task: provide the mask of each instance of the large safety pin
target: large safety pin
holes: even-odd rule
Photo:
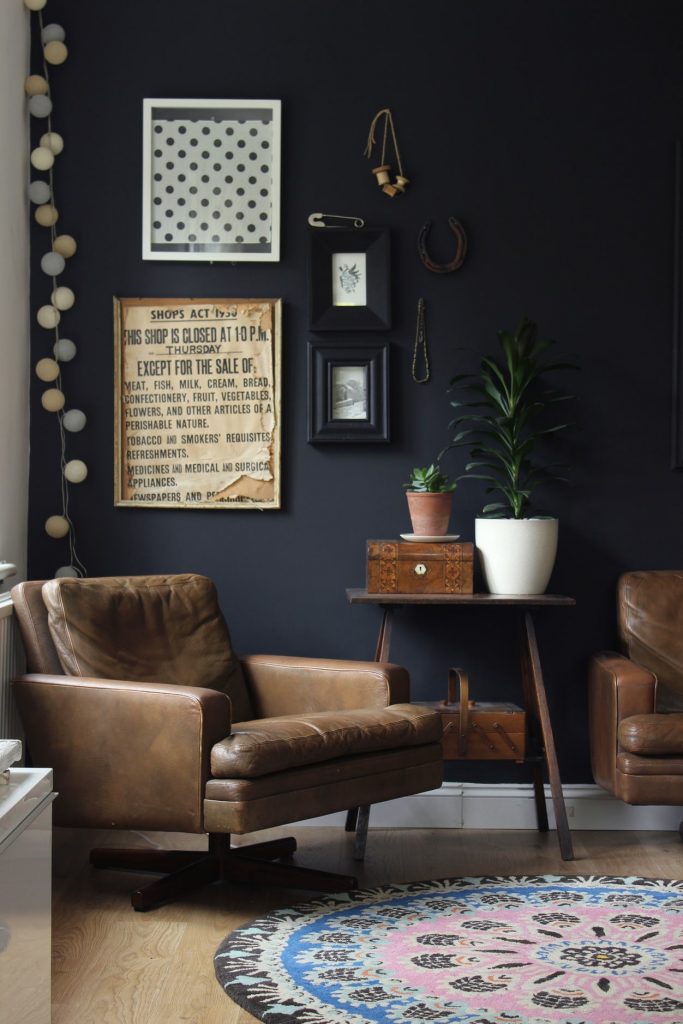
[[[433,260],[428,253],[426,244],[431,222],[426,222],[421,229],[418,236],[418,253],[423,264],[431,271],[437,273],[447,273],[459,269],[463,264],[467,251],[467,239],[464,229],[458,220],[452,216],[447,219],[449,227],[457,242],[455,257],[449,262],[440,264]]]
[[[358,217],[342,215],[327,214],[320,212],[309,214],[308,220],[309,226],[321,228],[339,226],[327,224],[323,221],[323,218],[338,220],[352,221],[355,228],[363,228],[365,224],[364,220]]]

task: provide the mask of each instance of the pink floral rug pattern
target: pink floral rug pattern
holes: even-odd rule
[[[589,876],[486,876],[410,884],[336,895],[271,914],[230,934],[215,954],[216,975],[229,997],[268,1024],[414,1024],[419,1021],[463,1024],[683,1024],[683,881]]]

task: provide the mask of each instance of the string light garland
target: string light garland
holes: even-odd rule
[[[30,74],[24,83],[29,113],[36,121],[45,120],[47,129],[29,155],[33,170],[47,174],[48,178],[32,178],[28,186],[29,201],[35,206],[34,219],[39,226],[49,230],[51,249],[43,254],[40,261],[41,270],[51,281],[49,301],[39,307],[36,316],[39,326],[52,334],[54,340],[50,354],[38,360],[34,369],[39,380],[49,385],[41,395],[41,407],[56,417],[59,431],[60,459],[60,513],[47,516],[44,524],[45,534],[54,539],[68,539],[69,564],[61,566],[55,571],[55,577],[82,577],[88,573],[77,555],[74,525],[69,514],[69,486],[81,484],[88,477],[88,467],[81,459],[67,459],[67,433],[79,433],[87,423],[85,412],[76,408],[67,408],[62,378],[62,364],[70,362],[77,355],[77,347],[71,339],[60,336],[61,316],[74,306],[77,297],[70,287],[60,284],[58,279],[77,250],[77,243],[70,234],[57,234],[58,209],[55,204],[53,166],[64,148],[64,139],[52,127],[53,103],[50,85],[50,68],[64,63],[68,56],[65,29],[59,24],[44,24],[42,12],[48,0],[22,0],[26,9],[37,14],[43,55],[42,74]]]

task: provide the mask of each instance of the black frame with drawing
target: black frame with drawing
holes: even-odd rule
[[[313,228],[310,234],[309,288],[310,306],[310,328],[316,331],[369,330],[388,330],[391,326],[390,277],[390,237],[388,229],[365,229]]]
[[[309,341],[308,350],[309,390],[308,403],[308,443],[335,442],[389,442],[389,342],[365,343],[352,341],[337,345]]]

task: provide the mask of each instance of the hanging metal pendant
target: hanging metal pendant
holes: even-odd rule
[[[448,224],[457,241],[456,256],[448,263],[439,264],[430,257],[427,251],[426,244],[431,222],[426,222],[421,229],[418,236],[418,253],[423,264],[431,271],[435,273],[448,273],[458,270],[463,264],[467,251],[467,239],[464,229],[458,220],[453,217],[448,217]]]

